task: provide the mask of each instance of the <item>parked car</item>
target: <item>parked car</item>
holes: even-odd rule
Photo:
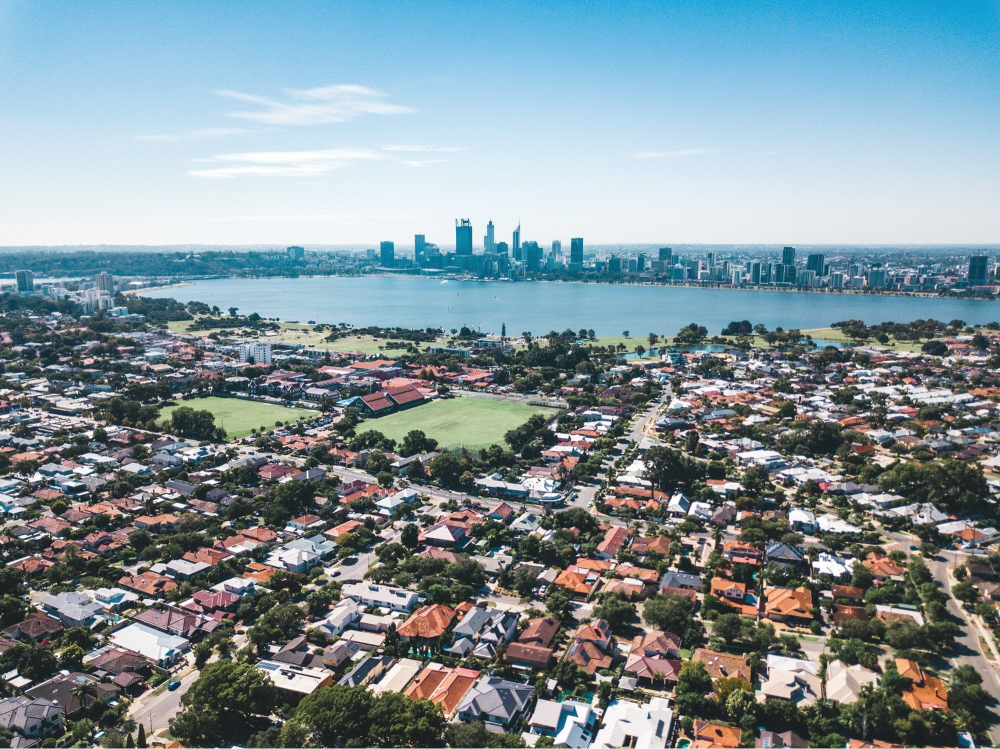
[[[179,680],[173,680],[168,683],[167,688],[170,691],[174,691],[180,687],[181,683]]]

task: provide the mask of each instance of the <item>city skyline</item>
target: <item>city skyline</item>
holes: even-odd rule
[[[488,217],[495,222],[497,241],[510,242],[517,218],[531,215],[529,238],[544,243],[584,236],[588,244],[990,244],[1000,237],[999,147],[992,116],[1000,102],[996,9],[982,2],[958,6],[929,2],[871,7],[856,1],[831,10],[798,3],[776,7],[630,4],[626,9],[580,11],[570,4],[490,6],[395,6],[393,12],[305,3],[290,9],[259,7],[240,13],[215,5],[176,4],[153,11],[137,8],[0,2],[0,94],[6,105],[0,129],[8,146],[0,195],[3,245],[156,244],[373,244],[390,238],[400,244],[421,231],[447,244],[435,227],[472,215],[477,248]]]

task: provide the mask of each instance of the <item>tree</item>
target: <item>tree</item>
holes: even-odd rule
[[[71,696],[79,702],[81,708],[86,708],[91,702],[97,698],[97,690],[94,682],[87,679],[83,679],[73,684],[71,691]]]
[[[964,580],[952,586],[952,593],[955,598],[967,605],[973,605],[979,599],[980,593],[977,587],[969,580]]]
[[[221,660],[204,666],[199,677],[182,697],[181,702],[186,706],[209,710],[221,715],[236,714],[244,720],[253,715],[268,715],[272,711],[275,700],[274,685],[264,672],[250,664]],[[268,612],[277,611],[279,607]]]
[[[364,688],[353,688],[338,684],[319,689],[300,700],[295,716],[318,735],[319,743],[323,746],[353,745],[366,739],[369,731],[368,716],[372,701],[372,695]]]
[[[739,614],[733,613],[727,613],[719,616],[713,624],[713,634],[718,637],[722,638],[728,646],[742,639],[747,635],[748,625],[753,626],[749,622],[743,619]]]
[[[440,705],[424,700],[412,700],[397,692],[383,692],[374,699],[368,714],[368,725],[367,740],[369,746],[386,747],[410,746],[415,747],[433,747],[442,745],[441,738],[445,723],[445,719]]]
[[[138,728],[138,732],[136,740],[136,749],[146,749],[147,743],[144,725],[140,723]]]
[[[636,608],[629,600],[617,594],[612,594],[604,597],[603,601],[594,609],[595,617],[606,620],[613,632],[620,632],[627,628],[635,617]]]
[[[413,523],[409,523],[402,528],[400,539],[402,544],[410,549],[415,549],[418,543],[419,530],[417,525]]]
[[[27,613],[28,607],[27,603],[20,598],[10,595],[3,595],[0,599],[0,626],[7,627],[22,621]]]
[[[748,715],[752,716],[755,715],[757,703],[751,686],[741,679],[737,679],[741,684],[746,686],[748,689],[735,689],[730,692],[725,700],[725,710],[730,720],[737,723],[741,722],[743,716]]]
[[[399,451],[402,456],[407,457],[418,454],[430,452],[437,448],[437,441],[432,438],[427,437],[423,431],[419,430],[412,430],[405,435]]]
[[[688,715],[704,715],[707,707],[705,697],[712,689],[712,680],[703,661],[686,661],[682,666],[675,689],[676,702],[679,712]]]

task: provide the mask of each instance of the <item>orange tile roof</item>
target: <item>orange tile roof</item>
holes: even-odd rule
[[[738,727],[728,726],[700,720],[694,720],[692,748],[701,749],[733,749],[740,746],[741,732]]]
[[[448,606],[436,604],[420,608],[396,630],[400,637],[432,639],[439,637],[444,633],[456,617],[456,611]]]

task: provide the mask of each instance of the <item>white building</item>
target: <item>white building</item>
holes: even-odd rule
[[[598,732],[593,745],[596,749],[610,749],[614,747],[645,747],[649,749],[664,749],[669,741],[672,729],[673,713],[666,698],[655,697],[648,703],[639,706],[633,702],[614,700],[609,704],[603,719],[604,727]]]
[[[143,624],[136,623],[113,633],[110,638],[112,642],[122,648],[143,656],[162,667],[168,667],[179,661],[183,653],[189,649],[189,639],[165,633]]]
[[[418,594],[413,591],[364,582],[343,585],[341,590],[342,596],[351,598],[368,606],[383,608],[399,611],[410,611],[417,604]]]
[[[538,736],[548,736],[552,738],[554,747],[568,747],[572,749],[585,749],[592,741],[596,717],[590,704],[577,700],[566,700],[562,702],[539,700],[529,721],[529,733]]]
[[[252,361],[255,364],[272,364],[272,358],[271,343],[267,342],[253,342],[240,344],[238,350],[240,363],[248,363]]]

